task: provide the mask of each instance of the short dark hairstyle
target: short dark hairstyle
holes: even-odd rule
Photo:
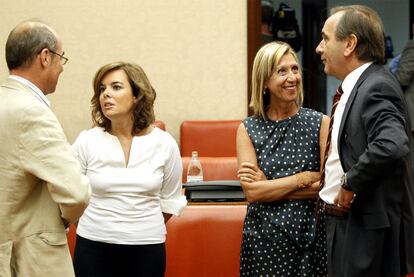
[[[55,51],[57,50],[57,38],[48,25],[38,20],[28,20],[30,21],[25,21],[16,26],[10,33],[7,40],[5,50],[7,66],[8,66],[9,70],[29,66],[37,55],[45,48]]]
[[[339,40],[343,40],[353,33],[356,36],[358,40],[356,48],[356,52],[359,60],[367,62],[371,61],[380,63],[384,63],[385,57],[384,34],[383,24],[377,12],[370,8],[362,5],[351,5],[347,6],[340,6],[332,8],[330,14],[332,15],[338,12],[344,12],[337,24],[335,37]]]
[[[117,70],[123,70],[127,76],[133,94],[137,100],[133,110],[133,128],[131,132],[133,135],[146,128],[155,121],[154,109],[153,108],[156,97],[156,92],[150,83],[150,82],[142,68],[138,65],[134,63],[119,62],[115,62],[104,65],[100,68],[95,75],[93,82],[94,94],[91,100],[92,112],[92,119],[95,125],[104,128],[105,132],[111,130],[111,121],[105,117],[102,111],[99,100],[100,96],[100,88],[103,78],[110,72]]]

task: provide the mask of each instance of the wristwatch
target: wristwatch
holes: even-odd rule
[[[352,191],[352,190],[348,183],[347,182],[347,176],[345,172],[343,176],[342,174],[341,181],[341,187],[346,190],[348,191]]]

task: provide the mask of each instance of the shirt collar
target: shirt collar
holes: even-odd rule
[[[369,62],[360,66],[354,70],[346,76],[342,83],[342,88],[345,94],[349,94],[351,92],[359,78],[362,74],[373,62]]]
[[[19,82],[20,83],[30,88],[30,90],[35,97],[40,101],[49,107],[51,106],[50,102],[46,97],[44,94],[38,87],[28,80],[20,76],[14,75],[9,75],[9,77],[8,78]]]

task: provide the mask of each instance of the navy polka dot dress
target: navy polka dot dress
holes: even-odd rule
[[[325,234],[324,225],[319,225],[318,232],[315,231],[315,200],[281,200],[276,202],[262,203],[258,202],[249,204],[244,224],[240,261],[240,276],[327,276]],[[304,171],[320,171],[319,133],[322,119],[321,113],[302,107],[297,114],[284,120],[278,121],[273,121],[252,117],[247,118],[243,122],[254,145],[259,166],[269,179],[274,179],[291,175]]]

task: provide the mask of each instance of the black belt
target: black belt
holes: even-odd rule
[[[327,215],[339,217],[343,217],[347,216],[348,212],[348,210],[343,207],[340,207],[336,205],[324,203],[323,205],[323,209]]]

